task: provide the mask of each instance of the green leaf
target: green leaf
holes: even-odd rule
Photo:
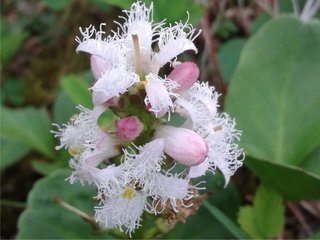
[[[309,199],[320,199],[320,177],[307,171],[306,171],[299,167],[274,163],[267,161],[256,159],[254,159],[247,157],[245,161],[247,166],[255,173],[265,182],[277,189],[286,199],[294,200]]]
[[[202,14],[202,6],[199,4],[191,0],[176,0],[172,1],[154,0],[144,0],[145,3],[148,8],[153,1],[154,7],[154,13],[153,17],[155,22],[159,22],[165,19],[167,23],[173,23],[180,20],[185,21],[188,17],[187,12],[189,12],[190,17],[189,21],[192,25],[200,21]],[[129,10],[134,0],[121,0],[123,1],[115,0],[102,0],[100,1],[111,5],[116,6],[123,9]]]
[[[286,167],[291,165],[296,166],[303,166],[304,159],[320,144],[320,130],[319,126],[320,118],[320,112],[315,110],[319,107],[320,97],[320,82],[318,78],[320,74],[320,44],[320,21],[315,21],[306,24],[301,22],[298,18],[291,16],[280,16],[264,25],[246,44],[241,54],[240,61],[232,79],[226,101],[226,110],[236,119],[238,128],[243,130],[243,135],[241,139],[241,143],[247,155],[257,159],[263,159],[270,162],[270,167],[277,163]],[[284,185],[282,189],[288,188],[294,192],[293,185]],[[311,196],[309,189],[305,189],[305,195]],[[256,171],[259,177],[263,169]],[[270,173],[269,178],[276,177]],[[269,180],[275,182],[277,178]],[[314,160],[312,166],[317,164]],[[259,162],[255,163],[260,166]]]
[[[26,86],[26,81],[25,81],[22,79],[10,79],[4,83],[3,86],[4,97],[5,101],[6,101],[14,105],[20,105],[24,102],[24,98],[23,91]]]
[[[268,14],[266,13],[261,13],[263,14],[258,15],[254,21],[253,22],[250,28],[250,32],[252,35],[256,33],[260,28],[270,20],[273,18]]]
[[[307,240],[319,240],[320,238],[320,232],[316,232],[318,233],[315,233],[307,238]]]
[[[34,160],[30,163],[32,164],[32,168],[37,172],[42,175],[49,175],[53,172],[59,169],[64,168],[68,168],[68,164],[62,161],[57,161],[52,163],[40,161],[38,160]]]
[[[100,3],[101,4],[103,3],[108,4],[112,6],[115,6],[120,8],[129,10],[129,9],[131,5],[134,1],[135,0],[120,0],[122,1],[116,0],[101,0]]]
[[[213,205],[212,205],[207,201],[203,201],[203,204],[213,216],[227,228],[235,237],[239,239],[243,239],[247,238],[247,237],[237,225],[226,216],[226,215]]]
[[[0,61],[1,65],[5,65],[9,63],[9,62],[12,58],[18,51],[21,47],[23,43],[28,36],[28,32],[18,31],[16,32],[7,32],[3,34],[1,34],[0,43],[1,41],[1,54]]]
[[[108,0],[89,0],[89,3],[101,11],[106,11],[110,10],[110,5],[116,5],[114,4],[110,4],[109,6],[108,2],[107,4]],[[117,3],[122,4],[120,3],[125,3],[125,1],[120,1]]]
[[[55,172],[51,175],[36,182],[28,197],[27,208],[22,214],[19,219],[18,226],[18,232],[17,239],[88,239],[107,238],[108,236],[95,235],[91,226],[79,217],[72,213],[67,211],[63,208],[53,202],[53,198],[57,197],[88,214],[93,214],[93,209],[92,198],[95,194],[94,188],[90,187],[84,187],[79,184],[74,184],[72,185],[64,180],[70,175],[70,172],[65,170],[60,170]]]
[[[189,17],[190,17],[189,21],[191,24],[195,24],[199,22],[202,16],[202,14],[203,10],[201,5],[191,0],[175,0],[173,1],[153,0],[154,6],[154,17],[155,21],[159,22],[164,19],[168,20],[165,22],[170,23],[178,22],[180,21],[185,22],[188,18],[187,12],[189,13]],[[148,0],[144,2],[151,2],[151,0]]]
[[[59,11],[65,8],[66,7],[70,4],[70,0],[43,0],[46,6],[50,9],[54,11]]]
[[[267,185],[261,185],[258,189],[255,196],[254,200],[253,207],[247,206],[240,208],[238,220],[243,230],[247,232],[250,237],[254,239],[269,239],[277,235],[282,231],[284,224],[284,207],[282,203],[282,196],[269,186]]]
[[[45,155],[50,158],[54,158],[53,149],[53,138],[50,132],[51,128],[50,120],[47,111],[43,109],[37,109],[30,107],[26,108],[20,109],[15,110],[6,108],[1,108],[1,118],[2,122],[1,127],[1,139],[19,144],[33,149]]]
[[[53,106],[54,123],[61,124],[68,122],[72,116],[74,114],[78,112],[76,108],[76,104],[72,101],[71,100],[69,96],[67,96],[65,92],[61,91],[59,91],[55,99]]]
[[[237,28],[233,21],[227,18],[223,18],[219,24],[219,25],[212,24],[212,30],[213,34],[217,35],[223,38],[227,38],[231,36],[230,35],[235,33],[237,30]]]
[[[62,78],[61,83],[62,88],[68,97],[72,100],[74,104],[78,105],[79,104],[83,106],[88,108],[92,108],[92,104],[90,91],[88,89],[89,87],[87,83],[77,75],[67,75]]]
[[[239,39],[234,39],[227,42],[223,44],[220,48],[218,53],[217,58],[219,64],[223,79],[227,84],[230,80],[238,63],[241,51],[245,43],[245,39],[237,38]]]
[[[320,144],[315,150],[306,157],[300,165],[301,168],[310,172],[314,174],[315,174],[320,177]]]
[[[0,160],[1,158],[0,164],[0,168],[3,169],[12,165],[18,161],[22,158],[27,154],[29,153],[30,149],[30,148],[24,145],[18,144],[17,143],[1,139],[0,138],[0,143],[1,155]]]

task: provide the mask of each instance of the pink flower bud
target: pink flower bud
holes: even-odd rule
[[[132,141],[140,135],[140,134],[143,130],[143,126],[139,119],[138,118],[133,116],[130,116],[116,121],[116,135],[120,138],[125,141]]]
[[[96,55],[91,55],[90,62],[91,60],[91,70],[93,75],[96,81],[102,77],[103,73],[107,71],[111,66],[109,62],[100,57]]]
[[[172,92],[179,93],[183,92],[187,90],[198,80],[200,73],[199,69],[196,64],[195,64],[191,62],[186,62],[179,64],[173,68],[172,72],[166,77],[176,82],[180,85],[176,88]]]
[[[165,138],[165,146],[164,151],[166,153],[177,161],[187,166],[195,166],[201,164],[206,158],[208,154],[208,147],[203,138],[199,135],[193,131],[185,128],[179,128],[171,126],[162,126],[156,130],[155,137],[158,138]]]

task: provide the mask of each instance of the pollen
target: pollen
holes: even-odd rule
[[[215,132],[221,130],[222,130],[222,126],[220,125],[219,125],[213,128],[214,133]]]
[[[68,150],[69,154],[73,156],[77,155],[81,153],[82,153],[82,149],[74,147],[70,147]]]
[[[134,188],[130,187],[126,187],[124,191],[122,192],[121,196],[124,198],[131,200],[135,194],[136,192],[136,190]]]

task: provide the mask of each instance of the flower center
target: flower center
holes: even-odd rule
[[[68,150],[69,154],[73,156],[77,155],[81,153],[82,153],[82,149],[80,148],[74,147],[70,147]]]
[[[136,192],[136,190],[134,188],[130,187],[126,187],[124,191],[122,192],[121,196],[124,198],[131,200],[135,194]]]

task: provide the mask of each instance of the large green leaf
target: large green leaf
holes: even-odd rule
[[[261,185],[258,189],[255,196],[253,206],[247,206],[240,208],[238,220],[242,228],[254,239],[269,239],[275,236],[280,233],[284,225],[284,207],[282,201],[281,195],[269,186],[267,185]]]
[[[20,109],[15,109],[1,108],[1,118],[2,122],[1,127],[1,139],[17,143],[18,144],[23,145],[38,151],[43,154],[50,158],[54,158],[53,149],[53,138],[50,132],[51,128],[50,120],[47,111],[43,109],[37,109],[30,107],[26,108]]]
[[[286,199],[296,200],[307,199],[320,199],[320,177],[305,170],[299,167],[274,163],[267,161],[249,158],[247,158],[246,163],[250,169],[256,173],[263,181],[276,188],[280,192],[281,192]]]
[[[79,104],[74,103],[66,93],[62,91],[59,91],[54,102],[53,109],[54,120],[56,124],[61,124],[65,123],[69,121],[73,114],[77,113],[78,111],[75,106]]]
[[[53,202],[53,198],[57,197],[83,211],[92,215],[93,211],[92,197],[95,195],[95,189],[88,187],[84,187],[79,184],[74,184],[72,185],[65,181],[70,172],[66,170],[60,170],[55,172],[51,175],[38,181],[34,186],[28,197],[27,209],[21,214],[18,224],[18,234],[17,239],[94,239],[101,238],[101,235],[96,235],[90,225],[79,217],[72,213],[67,211]],[[109,236],[104,235],[103,238],[107,238]]]
[[[30,148],[24,145],[18,144],[17,143],[1,139],[0,138],[0,143],[1,155],[0,160],[1,158],[0,164],[0,168],[2,169],[8,167],[12,165],[18,161],[27,154],[30,150]]]
[[[242,52],[238,66],[231,82],[229,91],[226,101],[226,109],[236,120],[239,128],[243,130],[241,144],[245,150],[246,154],[255,158],[269,161],[272,168],[276,163],[285,166],[303,166],[303,161],[320,143],[320,130],[319,126],[320,118],[319,106],[320,100],[320,83],[319,79],[320,73],[320,24],[318,20],[308,23],[302,23],[298,18],[291,16],[281,16],[268,22],[248,41]],[[292,195],[295,191],[292,185],[282,187],[292,190]],[[313,166],[318,166],[319,162],[313,161]],[[309,188],[304,192],[310,197]],[[256,171],[259,177],[263,169]],[[269,175],[263,174],[265,178],[273,178]],[[256,162],[257,166],[260,166],[260,162]],[[254,160],[250,165],[255,165]],[[309,169],[313,167],[308,165]]]
[[[217,54],[217,59],[219,64],[223,79],[227,84],[230,80],[238,63],[241,51],[245,43],[245,39],[237,38],[239,39],[234,39],[227,42],[222,45],[219,49],[218,56]]]
[[[88,108],[92,108],[92,104],[91,95],[89,88],[89,86],[85,80],[76,75],[67,75],[62,78],[61,83],[62,88],[67,96],[72,100],[74,104],[79,105],[79,104],[83,106]]]

